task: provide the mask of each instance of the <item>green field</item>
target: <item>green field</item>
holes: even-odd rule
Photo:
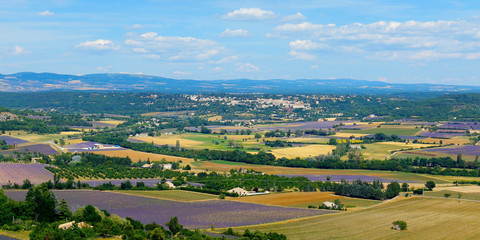
[[[378,143],[366,144],[362,145],[367,149],[362,150],[363,155],[366,159],[370,159],[383,160],[393,153],[391,152],[402,150],[413,149],[407,151],[412,151],[419,148],[433,146],[429,144],[414,144],[410,143],[408,144],[401,142],[376,142]],[[397,157],[397,154],[393,155]]]
[[[29,237],[30,231],[20,231],[16,232],[14,231],[10,231],[0,230],[0,235],[0,239],[2,239],[1,237],[3,236],[7,236],[13,238],[24,240],[26,240],[30,239]]]
[[[139,191],[129,190],[127,191],[113,191],[116,193],[139,196],[168,200],[177,201],[185,201],[183,202],[194,201],[214,199],[218,198],[218,196],[209,194],[193,192],[180,190],[174,190],[152,191]]]
[[[220,164],[231,165],[246,165],[246,163],[239,162],[235,162],[222,160],[214,160],[212,161],[209,162]]]
[[[419,133],[420,129],[413,128],[410,126],[406,127],[386,127],[376,128],[357,130],[342,130],[339,132],[346,133],[364,134],[368,134],[383,133],[389,135],[404,135],[413,136]]]
[[[332,215],[326,215],[302,220],[246,227],[234,229],[242,231],[247,228],[251,230],[258,230],[266,232],[272,231],[285,234],[290,239],[409,239],[480,239],[480,231],[477,227],[480,223],[480,218],[474,213],[480,211],[480,202],[466,201],[459,201],[452,199],[440,199],[412,197],[404,199],[396,200],[372,208]],[[406,221],[408,225],[408,231],[396,231],[391,229],[392,222],[398,220]]]

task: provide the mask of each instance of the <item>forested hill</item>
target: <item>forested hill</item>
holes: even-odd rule
[[[480,86],[462,86],[427,84],[403,84],[347,79],[309,79],[287,80],[276,79],[270,80],[254,80],[246,79],[224,80],[180,80],[153,76],[133,74],[100,74],[78,75],[66,75],[51,73],[36,73],[25,72],[7,75],[0,74],[0,91],[7,92],[71,90],[146,91],[157,91],[167,93],[207,93],[216,92],[239,93],[263,93],[296,94],[310,93],[325,94],[384,94],[404,92],[480,92]]]
[[[382,118],[383,120],[394,119],[403,119],[414,118],[419,120],[440,121],[451,119],[479,119],[480,113],[480,93],[458,94],[447,94],[421,99],[415,98],[411,99],[392,95],[330,95],[326,96],[312,95],[233,94],[218,93],[214,94],[205,94],[194,96],[190,95],[147,92],[56,92],[36,92],[0,93],[0,106],[16,109],[36,109],[53,110],[64,113],[103,113],[128,115],[152,112],[177,111],[195,112],[199,115],[213,114],[220,115],[225,119],[231,119],[238,118],[237,113],[249,113],[254,115],[258,118],[270,119],[270,113],[279,116],[286,116],[291,115],[290,108],[282,106],[272,106],[268,108],[259,108],[263,99],[282,99],[286,100],[293,99],[307,105],[312,109],[308,111],[299,110],[295,113],[306,120],[316,120],[329,114],[341,113],[345,117],[362,118],[371,114],[389,118]],[[198,98],[213,99],[217,100],[199,101]],[[244,103],[240,105],[230,103],[235,101]]]

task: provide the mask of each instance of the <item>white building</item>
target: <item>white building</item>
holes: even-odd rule
[[[249,195],[249,192],[242,188],[238,187],[236,188],[234,188],[227,191],[229,193],[236,193],[240,196],[245,196]]]
[[[330,208],[336,208],[338,207],[335,203],[327,201],[326,201],[322,203],[322,206]]]

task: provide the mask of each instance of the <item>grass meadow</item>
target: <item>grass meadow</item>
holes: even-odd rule
[[[340,130],[341,133],[363,134],[368,134],[383,133],[389,135],[404,135],[413,136],[419,133],[421,129],[414,126],[398,125],[399,126],[393,125],[384,125],[379,128],[378,127],[374,128],[358,130]]]
[[[367,148],[363,150],[362,151],[362,152],[366,159],[375,159],[380,160],[384,159],[390,155],[392,151],[398,151],[404,149],[417,149],[422,147],[426,147],[435,146],[431,144],[418,144],[399,142],[376,142],[378,143],[369,144],[365,144],[363,145]]]

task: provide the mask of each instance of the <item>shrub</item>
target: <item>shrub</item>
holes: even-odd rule
[[[405,221],[397,220],[392,223],[393,225],[392,229],[399,230],[407,230],[407,223]]]

